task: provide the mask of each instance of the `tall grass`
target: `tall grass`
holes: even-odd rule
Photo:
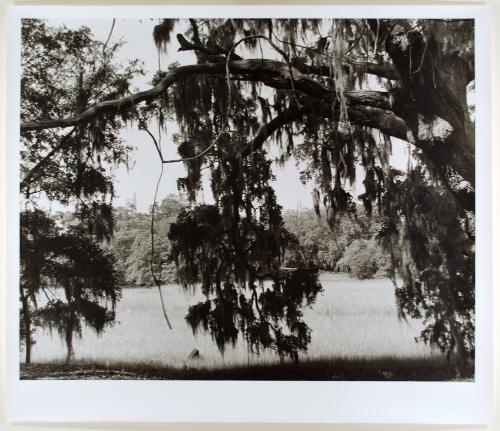
[[[104,379],[137,380],[143,379],[178,380],[304,380],[383,381],[441,381],[458,380],[455,371],[447,362],[445,358],[441,357],[405,358],[388,357],[370,358],[340,358],[306,359],[296,363],[288,361],[280,364],[271,363],[210,367],[172,367],[152,362],[115,362],[108,364],[97,362],[80,361],[71,364],[57,363],[21,365],[21,379],[57,379],[66,380],[89,379],[93,380]],[[462,376],[460,380],[470,380],[472,376]]]
[[[201,332],[195,336],[184,319],[188,306],[202,299],[201,294],[185,292],[177,285],[168,285],[163,287],[166,300],[166,305],[173,328],[169,330],[163,317],[157,290],[151,289],[125,289],[116,310],[117,322],[98,337],[88,328],[84,328],[82,338],[77,338],[74,343],[76,360],[105,366],[111,364],[149,364],[153,367],[215,369],[244,366],[271,366],[280,360],[271,352],[264,352],[259,356],[250,354],[244,342],[240,340],[222,356],[209,335]],[[421,322],[413,320],[406,321],[398,318],[392,283],[386,279],[360,281],[343,275],[324,273],[320,277],[324,290],[315,304],[304,312],[304,318],[313,331],[309,352],[300,356],[303,363],[336,359],[340,361],[368,361],[383,358],[432,361],[440,361],[441,355],[415,340],[421,329]],[[65,345],[58,335],[47,330],[39,330],[35,335],[36,343],[33,348],[32,362],[62,361],[65,356]],[[190,352],[196,348],[201,352],[202,359],[194,362],[187,359]]]

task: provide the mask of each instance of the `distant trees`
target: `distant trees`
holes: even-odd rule
[[[115,257],[120,283],[130,286],[151,286],[155,284],[150,269],[152,251],[151,226],[151,214],[137,212],[130,206],[115,209],[114,215],[115,223],[115,232],[110,247]],[[161,283],[173,283],[177,281],[177,272],[174,263],[170,260],[171,246],[166,234],[170,226],[176,219],[182,208],[186,203],[173,196],[168,196],[157,205],[155,211],[154,240],[154,267],[155,273]]]
[[[357,239],[348,245],[342,257],[338,262],[338,269],[348,272],[360,279],[365,279],[380,276],[388,276],[391,269],[390,257],[377,242],[374,237],[369,239]]]
[[[328,224],[324,218],[319,218],[312,209],[299,212],[293,211],[285,211],[283,217],[285,226],[298,240],[288,246],[286,253],[286,266],[299,266],[312,267],[330,271],[348,272],[360,279],[378,276],[388,276],[390,267],[390,255],[384,250],[377,237],[381,224],[381,218],[375,214],[368,217],[363,208],[358,208],[356,217],[345,215],[339,218],[333,229]]]
[[[284,223],[287,229],[296,237],[297,241],[292,242],[287,248],[285,255],[285,262],[286,266],[293,267],[303,266],[308,267],[315,267],[324,270],[335,270],[338,261],[342,255],[343,251],[346,246],[346,237],[340,238],[339,232],[333,233],[324,219],[319,219],[312,209],[311,210],[295,211],[285,211],[283,214]]]
[[[370,278],[376,276],[387,276],[390,263],[390,256],[379,243],[376,237],[381,225],[380,218],[374,214],[368,218],[362,208],[358,208],[357,217],[342,216],[333,231],[324,218],[318,218],[313,209],[305,209],[299,212],[290,210],[283,213],[284,226],[292,236],[285,251],[283,266],[291,268],[298,267],[340,272],[348,272],[359,278]],[[131,205],[114,209],[115,231],[110,247],[115,258],[120,283],[129,286],[153,286],[154,282],[150,270],[151,246],[151,214],[136,212]],[[162,283],[175,283],[179,281],[173,258],[171,242],[165,234],[187,203],[173,196],[168,196],[158,205],[155,214],[155,272]]]

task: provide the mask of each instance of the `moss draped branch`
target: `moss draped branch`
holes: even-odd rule
[[[297,91],[313,98],[306,109],[292,108],[279,113],[273,120],[261,127],[252,141],[247,144],[240,154],[245,157],[255,148],[259,147],[275,132],[284,125],[296,120],[314,105],[314,110],[325,118],[334,118],[339,114],[332,111],[331,99],[335,94],[334,90],[328,88],[295,68],[290,68],[287,63],[278,61],[257,59],[249,59],[228,62],[232,79],[261,82],[266,85],[276,88],[291,88],[291,77]],[[155,86],[147,90],[139,92],[117,99],[99,102],[73,117],[27,122],[21,123],[21,132],[35,131],[47,129],[73,127],[85,124],[104,114],[117,113],[123,110],[132,109],[139,103],[150,101],[158,97],[175,83],[192,76],[204,74],[225,75],[225,62],[215,63],[182,66],[172,70]],[[350,121],[357,124],[378,129],[386,134],[403,140],[407,139],[407,124],[390,110],[389,95],[384,91],[346,91],[346,96]],[[35,173],[39,171],[47,161],[45,157],[21,182],[21,189],[28,187]],[[64,144],[56,146],[56,151],[64,149]]]
[[[87,123],[98,116],[133,108],[138,103],[150,101],[158,97],[175,83],[192,76],[204,74],[219,75],[225,74],[225,63],[215,63],[181,66],[168,72],[166,76],[155,86],[147,90],[138,92],[121,98],[99,102],[73,117],[21,122],[21,132],[34,131],[55,128],[65,128]],[[334,90],[327,87],[295,68],[291,68],[284,62],[271,60],[253,59],[230,61],[229,64],[231,78],[252,81],[258,81],[275,88],[290,88],[290,82],[292,77],[296,90],[306,95],[322,101],[328,101],[335,94]],[[378,108],[387,111],[384,116],[391,116],[389,98],[387,93],[374,91],[353,91],[346,93],[348,104],[356,107],[357,118],[359,118],[365,106]],[[401,137],[400,131],[385,131],[394,136]],[[370,127],[377,127],[376,123]],[[370,111],[366,111],[371,116]]]

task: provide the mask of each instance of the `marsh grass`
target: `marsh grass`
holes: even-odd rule
[[[65,380],[86,379],[90,380],[105,379],[136,380],[237,380],[248,381],[252,380],[295,381],[305,380],[310,381],[443,381],[458,380],[455,371],[443,357],[414,358],[381,357],[368,359],[358,358],[340,358],[308,359],[295,363],[287,361],[280,364],[275,363],[201,368],[185,366],[180,368],[166,366],[152,362],[132,363],[128,362],[104,363],[84,361],[68,365],[63,363],[21,365],[21,379],[58,379]],[[473,376],[472,370],[469,375],[463,376],[460,380],[471,380]]]
[[[85,327],[81,338],[75,339],[76,367],[118,370],[122,369],[156,378],[242,379],[319,380],[343,379],[366,380],[392,379],[447,380],[454,374],[440,353],[415,340],[423,326],[421,321],[399,319],[392,284],[386,279],[360,281],[343,275],[324,273],[320,278],[324,289],[313,306],[304,311],[304,319],[312,329],[312,338],[308,352],[300,355],[298,364],[279,360],[273,352],[263,352],[259,355],[251,353],[241,339],[221,356],[210,336],[202,331],[195,335],[184,319],[188,306],[202,299],[200,293],[186,292],[176,285],[168,285],[163,288],[173,329],[169,330],[163,318],[157,290],[143,288],[125,289],[116,311],[117,322],[100,336]],[[63,369],[62,361],[65,356],[65,346],[58,334],[45,330],[35,334],[36,343],[33,349],[33,362],[46,364]],[[189,353],[196,348],[201,352],[201,359],[193,362],[188,359]]]

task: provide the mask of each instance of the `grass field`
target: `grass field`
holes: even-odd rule
[[[288,362],[281,364],[260,364],[211,367],[172,367],[152,362],[146,363],[114,362],[110,364],[83,361],[68,365],[63,363],[21,365],[21,379],[77,380],[94,380],[105,379],[128,380],[276,380],[286,381],[295,380],[322,381],[326,380],[353,381],[445,381],[456,380],[456,374],[443,357],[411,358],[379,357],[381,358],[354,358],[308,359],[298,363]],[[459,380],[471,380],[472,375],[463,377]]]
[[[281,364],[273,352],[265,352],[259,356],[250,354],[242,341],[221,356],[209,334],[201,333],[194,335],[184,319],[188,306],[201,299],[201,295],[185,292],[177,285],[164,286],[166,306],[174,329],[169,330],[163,318],[157,289],[125,289],[117,308],[117,322],[100,336],[85,328],[82,339],[75,339],[75,360],[85,369],[94,367],[133,370],[130,372],[152,376],[151,370],[163,370],[164,377],[175,378],[176,369],[188,379],[190,375],[209,378],[211,374],[233,378],[227,370],[231,369],[235,379],[258,371],[263,377],[268,376],[279,366],[284,380],[294,376],[318,374],[317,378],[334,378],[336,369],[345,369],[340,374],[346,375],[345,366],[361,370],[361,374],[349,372],[350,379],[359,379],[362,374],[367,379],[380,379],[383,373],[398,380],[398,373],[407,377],[419,369],[423,379],[435,379],[447,365],[441,355],[415,339],[421,329],[420,321],[398,319],[393,286],[389,280],[383,279],[361,281],[337,274],[324,273],[320,276],[324,291],[312,308],[305,310],[304,317],[312,329],[312,340],[308,353],[301,355],[299,364]],[[44,331],[37,333],[32,355],[34,363],[62,362],[65,356],[65,346],[57,334]],[[202,358],[194,362],[187,359],[194,347],[200,351]],[[423,377],[422,367],[431,370],[427,378]],[[322,372],[313,371],[322,368]]]

